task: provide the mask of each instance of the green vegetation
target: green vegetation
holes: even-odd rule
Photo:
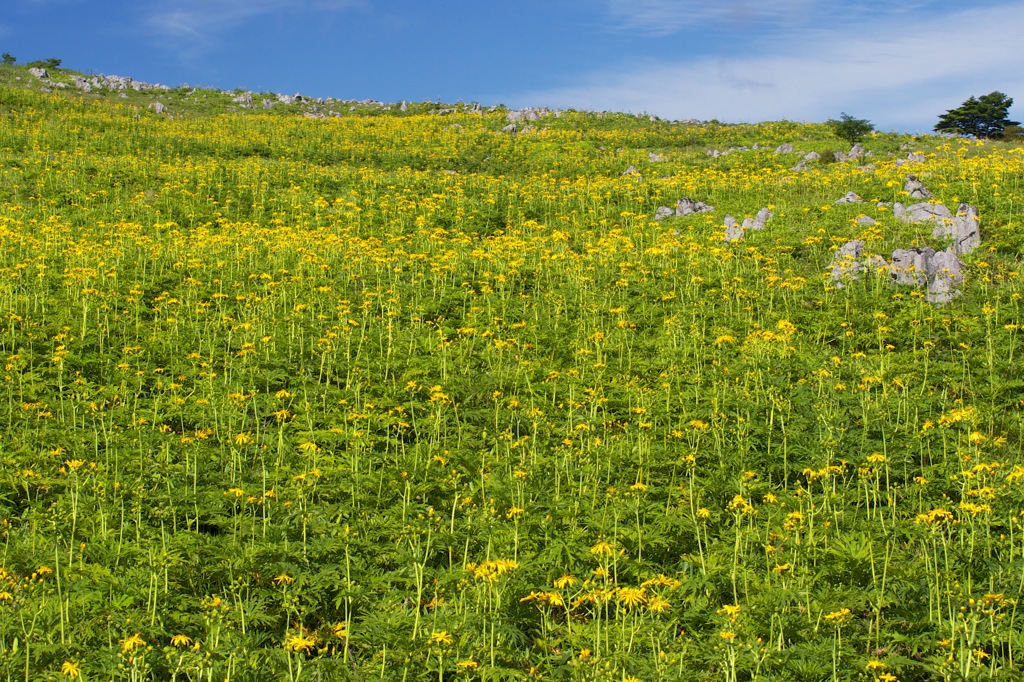
[[[832,130],[834,135],[852,144],[855,144],[861,141],[874,130],[874,126],[867,119],[857,119],[843,112],[838,120],[830,119],[825,122]]]
[[[320,121],[299,115],[305,104],[218,115],[233,97],[211,91],[42,93],[23,65],[0,68],[0,182],[0,668],[10,680],[757,680],[1011,680],[1019,678],[1024,537],[1020,346],[1024,291],[1020,270],[1022,149],[997,142],[872,135],[873,171],[842,160],[792,172],[795,155],[768,152],[784,141],[820,153],[836,143],[827,125],[679,125],[636,117],[568,112],[534,121],[530,131],[504,135],[505,113],[411,104],[408,112],[355,103]],[[944,308],[927,304],[921,290],[893,287],[883,269],[836,289],[828,273],[835,248],[857,237],[871,256],[910,246],[942,246],[925,226],[901,224],[881,202],[907,201],[895,154],[904,146],[927,157],[913,171],[947,206],[969,201],[981,210],[984,245],[966,260],[963,295]],[[752,216],[765,205],[775,213],[765,229],[725,243],[723,215]],[[716,212],[654,222],[655,210],[686,196],[715,205]],[[759,147],[711,159],[708,148]],[[868,202],[834,205],[849,190]],[[148,108],[159,97],[175,118]]]
[[[971,97],[959,107],[948,111],[940,117],[934,129],[938,132],[955,132],[966,135],[973,135],[979,138],[1001,138],[1006,126],[1018,126],[1019,122],[1009,120],[1008,111],[1014,100],[1001,92],[995,91],[979,98]]]

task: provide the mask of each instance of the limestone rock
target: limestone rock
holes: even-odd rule
[[[743,238],[745,234],[745,230],[739,225],[737,220],[732,216],[727,214],[723,220],[725,228],[724,239],[727,242],[737,241]]]
[[[904,207],[902,203],[897,202],[893,206],[893,212],[896,218],[908,223],[918,223],[930,220],[941,224],[953,219],[953,215],[944,205],[925,202],[919,203]]]
[[[517,131],[517,127],[515,123],[510,123],[501,129],[501,132],[506,133],[514,133]]]
[[[33,76],[40,79],[49,79],[48,71],[44,68],[31,67],[33,68],[29,68],[29,73]]]
[[[862,198],[853,191],[848,191],[843,197],[838,200],[834,202],[834,204],[859,203],[863,202]]]
[[[951,222],[943,221],[933,229],[933,238],[947,238],[952,237],[953,242],[950,248],[953,254],[957,255],[969,253],[981,244],[980,229],[980,221],[977,208],[963,202],[958,208],[957,214]]]
[[[273,108],[274,104],[275,104],[272,100],[268,99],[262,99],[262,108],[266,110],[269,109]]]
[[[925,188],[923,184],[913,175],[908,175],[904,187],[904,191],[908,192],[911,198],[916,199],[929,199],[933,197],[933,194]]]
[[[726,242],[731,242],[740,240],[746,235],[742,227],[737,225],[732,225],[730,226],[726,226],[724,238]]]
[[[777,147],[774,153],[777,154],[793,153],[795,151],[793,145],[789,143],[784,143]]]
[[[662,162],[666,161],[665,157],[664,157],[659,154],[651,151],[648,155],[649,162],[655,163]]]
[[[151,105],[155,113],[160,114],[167,112],[166,106],[160,102],[155,102]]]
[[[872,226],[877,224],[876,220],[868,216],[864,215],[860,215],[855,219],[858,225],[868,226]]]
[[[925,299],[934,304],[946,304],[962,293],[955,287],[963,281],[962,264],[955,254],[948,251],[941,251],[933,255],[928,262],[928,293]]]
[[[663,206],[657,209],[654,218],[657,222],[666,218],[675,216],[675,212],[672,208]]]
[[[797,165],[792,168],[792,170],[797,171],[801,171],[806,170],[808,164],[821,158],[819,153],[812,151],[805,155]]]
[[[859,261],[863,253],[864,242],[857,240],[851,240],[838,249],[832,260],[830,275],[837,289],[845,288],[845,280],[851,280],[855,281],[859,279],[859,274],[865,270],[865,266]]]
[[[687,197],[684,197],[678,200],[675,212],[675,216],[686,216],[695,213],[701,213],[714,211],[714,207],[708,205],[703,202],[695,201]]]
[[[621,174],[624,176],[639,176],[640,174],[636,167],[631,165]]]
[[[935,251],[927,246],[922,248],[898,249],[893,252],[890,268],[890,275],[897,284],[917,286],[923,286],[927,284],[929,271],[928,264]]]
[[[530,107],[519,110],[510,111],[506,115],[506,120],[510,123],[516,123],[526,121],[535,121],[540,119],[542,115],[549,113],[547,109],[535,109]]]
[[[907,157],[906,161],[913,163],[924,163],[926,159],[925,155],[920,153],[910,153]]]
[[[765,207],[760,209],[754,218],[745,218],[741,226],[746,229],[763,230],[767,222],[773,215],[769,208]]]

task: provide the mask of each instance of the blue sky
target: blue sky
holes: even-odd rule
[[[171,85],[187,84],[352,99],[457,101],[653,113],[668,119],[718,119],[727,122],[773,120],[820,121],[844,112],[873,121],[880,130],[930,131],[939,115],[971,96],[999,90],[1020,100],[1010,116],[1024,119],[1024,51],[1019,46],[1024,30],[1024,1],[883,0],[519,0],[512,2],[489,0],[2,0],[5,10],[0,16],[0,48],[24,61],[58,56],[67,67]]]

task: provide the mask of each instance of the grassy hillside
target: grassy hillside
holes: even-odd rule
[[[505,112],[435,105],[333,107],[339,115],[309,119],[301,103],[227,113],[232,96],[204,91],[159,95],[171,115],[153,112],[154,93],[43,93],[16,67],[0,68],[0,469],[0,668],[11,680],[524,679],[575,680],[1012,680],[1020,676],[1024,505],[1021,406],[1021,150],[998,143],[877,135],[864,142],[873,159],[830,162],[842,145],[824,126],[782,122],[748,126],[677,124],[629,116],[563,112],[504,134]],[[895,248],[946,245],[928,227],[899,222],[885,202],[913,203],[901,189],[912,172],[951,209],[966,201],[980,208],[983,246],[964,259],[963,295],[940,307],[878,268],[838,288],[828,272],[836,248],[855,237],[887,260]],[[725,242],[724,216],[752,217],[764,206],[774,213],[764,230]],[[684,196],[712,204],[714,212],[654,221],[655,210]],[[810,150],[824,154],[804,171],[790,170]],[[910,152],[924,153],[924,163],[896,164]],[[865,203],[833,204],[851,190]]]

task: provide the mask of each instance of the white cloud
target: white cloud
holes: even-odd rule
[[[584,83],[504,98],[511,101],[600,110],[647,112],[668,118],[735,121],[790,120],[823,120],[842,111],[872,119],[880,128],[929,129],[939,113],[956,106],[968,96],[997,90],[1024,93],[1024,77],[1017,63],[1020,27],[1024,25],[1024,2],[937,16],[913,23],[878,22],[815,32],[804,41],[768,42],[760,55],[732,57],[701,57],[669,63],[628,64],[613,72],[591,74]]]
[[[841,25],[871,17],[913,17],[947,0],[846,0],[839,2],[832,0],[775,0],[771,2],[752,0],[606,0],[607,12],[613,28],[644,31],[654,35],[667,35],[689,29],[700,31],[724,27],[737,32],[785,32],[799,26]],[[976,4],[987,0],[976,0]]]
[[[658,35],[666,35],[685,28],[699,27],[709,22],[724,23],[739,26],[752,26],[760,23],[792,20],[810,9],[815,0],[775,0],[771,2],[750,2],[743,0],[704,1],[700,0],[608,0],[608,11],[614,24],[628,30],[642,30]]]
[[[158,34],[193,43],[205,43],[215,34],[242,24],[255,17],[278,12],[297,13],[311,10],[320,11],[337,11],[365,6],[365,0],[303,0],[299,2],[291,0],[162,0],[150,6],[145,19],[146,28]]]

